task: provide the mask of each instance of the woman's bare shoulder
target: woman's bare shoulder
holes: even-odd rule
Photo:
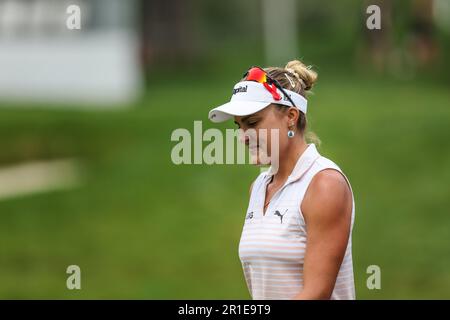
[[[338,219],[351,214],[351,208],[352,198],[351,191],[345,177],[338,171],[334,169],[324,169],[317,173],[313,178],[307,190],[301,205],[302,212],[304,213],[306,219],[308,220],[308,216],[320,219]]]

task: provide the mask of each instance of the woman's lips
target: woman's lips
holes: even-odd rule
[[[259,149],[259,145],[255,146],[251,146],[251,148],[249,145],[249,151],[254,153],[255,152]]]

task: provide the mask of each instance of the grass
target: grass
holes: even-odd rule
[[[250,299],[243,277],[237,250],[248,197],[248,188],[259,169],[248,165],[173,165],[169,155],[175,143],[170,141],[172,130],[182,127],[193,131],[193,120],[204,120],[203,130],[214,126],[206,119],[208,109],[226,100],[234,80],[205,79],[187,82],[181,80],[152,82],[144,98],[129,109],[112,111],[81,111],[74,109],[15,107],[5,103],[0,110],[0,163],[6,164],[33,159],[74,157],[83,162],[86,173],[84,184],[76,189],[0,201],[0,298],[88,298],[187,299]],[[309,116],[311,128],[323,141],[319,151],[340,165],[351,181],[356,200],[356,221],[353,236],[353,255],[358,299],[425,298],[450,298],[450,256],[445,254],[448,250],[450,157],[450,114],[448,89],[443,86],[413,82],[381,82],[374,79],[324,79],[320,81],[310,101]],[[82,291],[66,290],[66,267],[72,264],[80,265],[82,274]],[[382,274],[381,290],[366,289],[367,267],[373,264],[380,265]],[[220,125],[221,129],[231,127],[231,123]]]

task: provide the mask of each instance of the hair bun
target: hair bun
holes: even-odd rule
[[[291,73],[302,83],[303,87],[304,90],[307,91],[311,89],[316,81],[318,76],[316,72],[310,68],[312,67],[310,66],[305,66],[301,61],[297,60],[291,60],[293,61],[289,61],[286,65],[284,69]]]

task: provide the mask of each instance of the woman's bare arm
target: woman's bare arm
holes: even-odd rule
[[[335,283],[347,246],[351,222],[352,200],[351,192],[345,178],[338,171],[331,169],[326,169],[316,174],[309,186],[301,206],[307,229],[307,241],[303,273],[304,277],[303,290],[293,299],[330,299]]]

